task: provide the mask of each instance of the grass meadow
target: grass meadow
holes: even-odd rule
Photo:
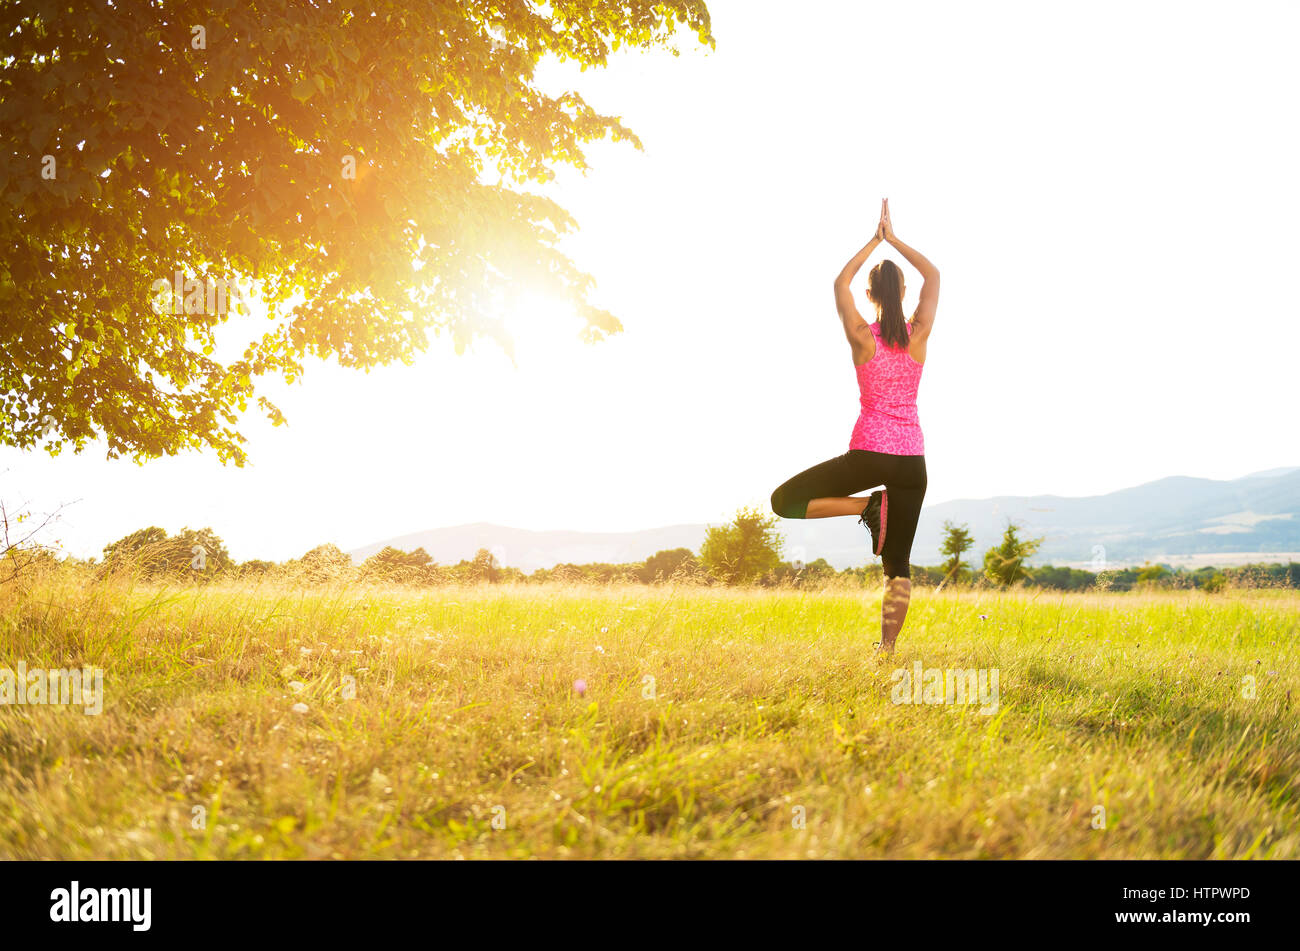
[[[534,584],[414,589],[371,587],[304,588],[251,583],[165,587],[58,572],[0,590],[0,667],[104,668],[104,702],[98,716],[69,705],[0,705],[0,856],[16,859],[762,858],[1300,858],[1300,737],[1295,706],[1300,593],[1281,591],[1090,593],[917,590],[894,658],[876,657],[881,592]],[[895,703],[896,668],[997,669],[998,706]]]

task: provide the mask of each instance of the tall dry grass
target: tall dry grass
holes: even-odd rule
[[[12,858],[805,857],[1299,857],[1300,739],[1293,702],[1300,596],[1286,591],[1099,593],[917,591],[894,659],[877,659],[880,592],[533,584],[426,589],[245,582],[169,587],[118,575],[96,580],[61,569],[0,590],[0,667],[103,667],[106,699],[98,717],[62,706],[0,706],[0,855]],[[998,712],[983,716],[974,706],[896,704],[893,672],[918,660],[926,667],[999,670]]]

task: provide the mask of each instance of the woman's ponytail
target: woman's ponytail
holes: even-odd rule
[[[900,268],[890,260],[883,260],[869,272],[868,288],[869,297],[874,304],[881,324],[881,336],[886,345],[893,349],[906,349],[910,340],[902,307],[902,274]]]

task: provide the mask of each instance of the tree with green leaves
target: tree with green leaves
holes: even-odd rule
[[[644,568],[639,574],[643,581],[652,583],[670,580],[676,573],[690,574],[699,566],[692,550],[682,547],[673,549],[659,551],[646,560]]]
[[[437,577],[436,564],[431,556],[421,546],[412,552],[404,552],[392,546],[386,546],[363,562],[359,569],[361,580],[387,582],[405,584],[430,584]]]
[[[306,553],[299,559],[294,559],[285,563],[284,568],[287,575],[302,583],[324,584],[326,583],[355,580],[357,572],[350,556],[330,542],[315,547]]]
[[[479,548],[471,561],[461,561],[457,566],[467,579],[474,582],[485,582],[495,583],[501,580],[501,566],[495,555],[488,548]]]
[[[196,530],[185,527],[171,539],[186,560],[182,569],[195,579],[208,580],[215,576],[228,570],[233,563],[222,539],[210,527]]]
[[[1077,591],[1085,590],[1095,585],[1098,575],[1089,571],[1063,566],[1059,567],[1046,565],[1028,570],[1027,583],[1034,586]]]
[[[259,390],[259,379],[301,377],[308,356],[362,369],[412,357],[428,346],[428,332],[449,334],[458,353],[478,336],[509,342],[500,320],[513,295],[530,294],[563,300],[585,319],[584,338],[593,341],[621,330],[619,319],[586,299],[595,281],[556,247],[575,222],[559,204],[528,189],[552,180],[559,164],[586,170],[584,144],[605,138],[642,145],[619,118],[600,114],[572,90],[549,96],[536,83],[536,67],[545,56],[601,68],[619,47],[672,49],[680,23],[706,47],[715,45],[704,0],[522,3],[438,3],[378,0],[359,5],[288,0],[139,1],[126,4],[21,2],[0,7],[0,246],[0,444],[57,452],[105,437],[110,457],[150,458],[208,446],[224,462],[245,462],[238,422],[251,400],[277,425],[284,416]],[[245,288],[267,308],[267,324],[228,325],[230,289]],[[239,359],[213,359],[219,329],[243,347]]]
[[[757,507],[741,508],[730,524],[708,528],[700,553],[700,562],[710,574],[727,584],[744,584],[752,582],[774,570],[780,565],[783,541],[777,530],[778,518]]]
[[[239,563],[236,570],[241,577],[248,578],[258,578],[263,579],[274,576],[278,573],[279,565],[272,561],[261,559],[252,559]]]
[[[167,563],[166,557],[162,555],[168,537],[165,529],[158,526],[150,526],[131,533],[103,547],[103,559],[104,565],[113,569],[134,565],[147,573],[164,569]]]
[[[763,584],[790,584],[800,587],[821,584],[835,577],[837,573],[833,566],[824,558],[820,557],[805,564],[780,561],[775,570],[761,580]]]
[[[129,570],[147,578],[186,577],[200,581],[208,580],[230,568],[232,563],[223,541],[211,528],[193,529],[186,527],[173,536],[160,527],[150,525],[103,547],[103,569],[108,571]]]
[[[1020,539],[1018,533],[1024,527],[1009,521],[1004,531],[1002,543],[997,547],[988,549],[984,556],[984,574],[990,581],[1001,586],[1010,586],[1025,578],[1024,562],[1036,552],[1044,539]]]
[[[944,581],[959,577],[965,566],[961,556],[973,546],[974,541],[967,524],[957,526],[950,520],[945,520],[942,527],[944,535],[940,550],[941,554],[949,556],[943,565]]]
[[[1157,587],[1169,576],[1169,571],[1164,565],[1145,563],[1138,571],[1137,582],[1145,586]]]

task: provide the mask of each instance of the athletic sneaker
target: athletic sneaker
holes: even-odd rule
[[[870,532],[872,540],[872,548],[874,555],[881,555],[885,539],[887,520],[887,494],[885,490],[877,490],[871,494],[859,520],[861,524],[866,525]]]

